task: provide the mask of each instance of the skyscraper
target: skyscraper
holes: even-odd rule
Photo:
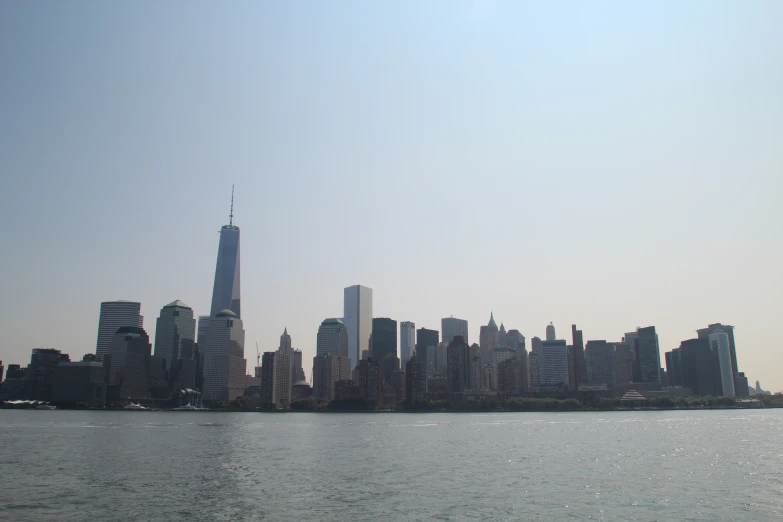
[[[387,318],[373,318],[372,322],[371,349],[371,357],[378,361],[383,360],[386,355],[392,355],[397,358],[397,321]]]
[[[230,223],[221,227],[210,315],[212,317],[224,310],[231,310],[237,318],[241,319],[240,292],[240,232],[239,227],[233,225],[233,185],[232,187]]]
[[[452,339],[447,348],[447,380],[449,393],[461,393],[468,389],[470,380],[469,375],[470,370],[469,351],[469,346],[462,336],[456,335]]]
[[[575,323],[572,326],[572,341],[574,360],[574,369],[576,385],[588,383],[585,355],[585,349],[582,330],[577,329]]]
[[[328,318],[323,321],[318,329],[317,340],[316,355],[321,355],[330,354],[334,356],[341,356],[348,357],[349,349],[349,337],[347,329],[341,320],[334,318]]]
[[[427,378],[425,364],[416,356],[412,356],[406,364],[406,368],[405,372],[406,376],[406,402],[409,404],[424,403],[427,399]]]
[[[104,361],[108,358],[108,373],[109,396],[110,400],[138,400],[150,398],[150,370],[151,348],[148,335],[142,328],[133,326],[126,326],[117,330],[113,337]]]
[[[732,368],[732,364],[729,337],[725,331],[715,331],[709,335],[709,339],[713,352],[717,354],[719,363],[720,377],[722,388],[723,396],[732,397],[736,395],[734,381],[735,377]]]
[[[499,344],[499,331],[495,321],[493,313],[491,313],[490,319],[487,325],[480,328],[480,343],[482,363],[485,364],[492,364],[494,360],[494,352]]]
[[[156,323],[156,328],[154,352],[156,356],[165,359],[167,371],[171,369],[175,360],[179,357],[180,347],[183,342],[195,342],[196,324],[192,309],[182,301],[175,300],[162,308]]]
[[[424,364],[428,371],[432,370],[427,365],[430,350],[434,352],[439,343],[439,331],[421,328],[416,331],[416,354],[422,364]],[[435,353],[432,354],[433,362],[435,359]]]
[[[128,301],[109,301],[101,303],[96,350],[96,355],[101,361],[105,354],[107,354],[114,335],[119,328],[130,326],[139,328],[143,328],[143,316],[140,315],[140,303]]]
[[[552,322],[550,322],[550,323],[546,328],[546,341],[552,341],[556,340],[556,336],[555,329]]]
[[[658,338],[654,325],[649,327],[639,328],[637,330],[638,363],[640,372],[640,382],[655,383],[660,383],[660,356]]]
[[[567,389],[569,382],[567,346],[565,340],[554,340],[552,341],[542,341],[538,351],[538,360],[539,386],[542,388],[550,388]]]
[[[461,336],[466,344],[469,338],[468,333],[468,321],[462,319],[454,318],[453,316],[448,318],[443,318],[441,322],[442,326],[441,330],[442,334],[442,341],[445,343],[450,344],[454,337]]]
[[[291,336],[287,333],[287,326],[280,338],[280,343],[279,350],[283,351],[287,353],[292,352],[292,345]]]
[[[707,328],[697,330],[698,338],[709,338],[710,334],[717,332],[723,332],[727,334],[728,338],[731,361],[732,371],[734,374],[738,373],[738,367],[733,330],[734,330],[734,327],[729,325],[723,325],[719,322],[714,324],[709,324]]]
[[[372,333],[372,289],[359,285],[354,285],[344,289],[344,313],[343,320],[348,332],[348,354],[354,367],[359,363],[363,350],[370,350],[370,341]]]
[[[213,316],[209,322],[206,345],[203,349],[204,367],[203,400],[227,401],[232,400],[242,395],[245,385],[246,360],[244,358],[244,348],[245,334],[242,321],[233,311],[227,309],[219,312]]]
[[[720,365],[718,355],[711,350],[709,339],[705,338],[699,338],[682,341],[680,347],[672,351],[679,353],[671,359],[679,360],[680,372],[682,376],[682,385],[691,389],[694,395],[722,395],[722,389],[720,371]]]
[[[400,322],[400,358],[402,367],[406,367],[407,361],[414,355],[415,347],[415,323],[408,321]]]

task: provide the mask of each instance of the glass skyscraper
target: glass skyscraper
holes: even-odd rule
[[[344,289],[344,315],[342,320],[348,331],[348,354],[353,368],[357,365],[364,350],[370,350],[370,341],[372,333],[372,289],[359,285],[355,285]]]
[[[222,227],[220,233],[219,248],[216,266],[210,315],[214,317],[218,312],[227,309],[235,313],[237,317],[241,317],[240,294],[240,232],[239,227],[233,225],[231,219],[231,224]]]

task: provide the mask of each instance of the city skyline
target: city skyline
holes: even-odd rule
[[[373,288],[373,314],[439,331],[442,317],[468,319],[472,344],[491,311],[509,328],[542,340],[550,320],[564,339],[571,324],[578,324],[587,340],[617,341],[638,326],[656,325],[661,357],[710,323],[734,324],[739,369],[768,389],[783,390],[783,354],[773,348],[783,289],[777,261],[783,254],[777,238],[783,214],[775,199],[783,184],[782,134],[783,48],[780,3],[706,3],[579,6],[507,2],[478,13],[471,4],[315,5],[304,11],[285,4],[247,4],[232,10],[194,4],[185,19],[176,5],[159,5],[152,25],[144,5],[71,3],[44,8],[17,1],[0,5],[5,89],[0,104],[0,155],[6,178],[0,197],[1,241],[0,326],[7,335],[0,352],[4,364],[26,362],[32,347],[54,347],[75,357],[93,350],[100,302],[121,299],[141,302],[146,332],[155,339],[154,319],[164,304],[181,299],[200,317],[210,313],[220,226],[227,222],[231,184],[236,182],[234,224],[242,228],[242,317],[246,332],[246,360],[254,361],[256,341],[263,351],[274,350],[285,326],[308,361],[314,354],[318,326],[326,317],[343,318],[343,288],[357,283]]]

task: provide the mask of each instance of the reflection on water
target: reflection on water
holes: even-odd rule
[[[569,518],[639,520],[670,519],[768,519],[783,516],[783,453],[778,444],[783,423],[783,410],[671,412],[432,414],[277,414],[178,412],[5,411],[0,412],[0,520],[114,520],[118,519],[259,520],[303,519],[308,520],[454,520],[466,518],[547,520]]]

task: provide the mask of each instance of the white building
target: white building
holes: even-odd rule
[[[97,337],[96,354],[101,361],[103,356],[107,354],[114,335],[119,328],[131,326],[132,327],[143,328],[143,316],[140,315],[140,303],[128,301],[109,301],[101,303]]]
[[[244,348],[245,334],[242,321],[235,313],[227,309],[219,312],[210,320],[206,342],[202,349],[204,360],[204,367],[203,400],[228,401],[243,395],[246,376],[246,361],[244,357]],[[199,335],[199,344],[202,339]]]
[[[552,341],[542,341],[538,351],[537,359],[539,380],[538,385],[541,387],[561,387],[567,390],[569,383],[568,360],[567,348],[565,340],[556,340]]]
[[[731,359],[730,344],[728,334],[717,331],[709,335],[709,341],[713,351],[717,353],[719,361],[720,374],[723,392],[723,396],[732,397],[736,395],[735,390]]]
[[[442,341],[448,345],[452,341],[455,336],[462,336],[465,342],[469,343],[468,332],[468,321],[452,317],[441,319],[442,333]]]
[[[166,360],[166,369],[170,370],[175,359],[179,358],[180,348],[183,341],[195,341],[196,325],[192,309],[182,301],[176,300],[162,308],[156,323],[156,327],[154,353],[156,357],[160,357]]]
[[[404,368],[410,358],[414,355],[415,349],[415,323],[408,321],[400,322],[400,345],[401,367]]]
[[[364,350],[370,350],[370,341],[372,333],[372,289],[359,285],[354,285],[344,289],[344,313],[343,320],[348,332],[348,355],[354,367],[358,364]]]
[[[273,395],[272,401],[278,409],[287,409],[290,407],[292,386],[291,356],[287,351],[279,350],[274,353]]]

